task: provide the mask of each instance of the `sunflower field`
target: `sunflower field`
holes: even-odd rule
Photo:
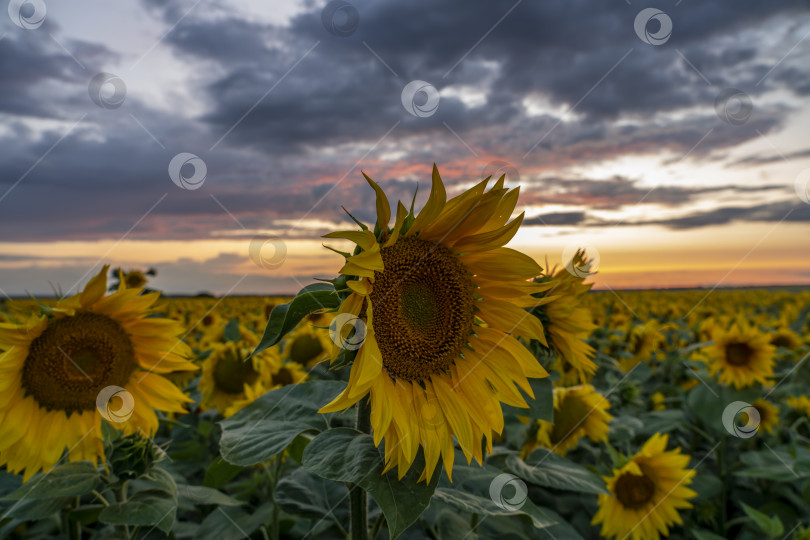
[[[579,538],[810,539],[810,348],[810,291],[797,289],[653,291],[590,291],[591,262],[583,251],[556,268],[545,268],[521,252],[505,247],[522,223],[522,214],[512,219],[519,191],[487,180],[450,199],[435,168],[430,195],[420,212],[399,202],[394,209],[378,185],[367,178],[376,195],[377,222],[326,235],[326,243],[346,259],[338,276],[303,288],[295,297],[169,297],[148,288],[152,271],[112,271],[105,265],[76,296],[52,299],[9,299],[0,305],[0,538],[378,539]]]

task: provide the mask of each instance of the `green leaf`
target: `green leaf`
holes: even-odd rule
[[[7,516],[11,516],[17,519],[25,521],[33,520],[33,521],[45,519],[60,511],[74,501],[76,497],[58,497],[51,499],[30,499],[18,500],[9,508],[0,512],[0,521]]]
[[[275,345],[306,316],[320,309],[338,307],[341,302],[332,284],[326,283],[316,283],[303,288],[290,303],[279,305],[273,309],[261,340],[252,354],[255,354]]]
[[[211,488],[218,489],[222,488],[231,480],[242,471],[244,467],[231,464],[224,460],[221,456],[217,456],[206,470],[204,480],[204,485]]]
[[[374,447],[372,436],[349,428],[336,428],[318,435],[304,450],[303,465],[309,471],[329,480],[354,483],[358,485],[368,492],[383,512],[391,538],[396,538],[418,519],[429,504],[440,475],[435,473],[430,484],[416,483],[424,467],[424,462],[419,456],[402,480],[397,480],[397,472],[393,470],[383,475],[384,463],[380,450]]]
[[[348,523],[348,489],[344,484],[327,480],[316,475],[303,468],[298,468],[290,474],[281,479],[277,485],[274,499],[281,509],[290,514],[315,519],[327,518],[333,521],[343,524]]]
[[[504,414],[510,414],[526,416],[535,419],[542,419],[550,422],[553,421],[553,393],[551,378],[547,377],[542,379],[529,379],[529,382],[536,399],[532,399],[520,389],[520,391],[530,408],[522,408],[505,405],[503,407]]]
[[[299,384],[285,386],[265,394],[230,418],[221,422],[222,434],[220,441],[220,450],[223,458],[233,465],[248,466],[268,460],[282,451],[301,433],[307,431],[321,431],[327,428],[330,415],[318,414],[318,410],[334,398],[345,386],[345,382],[335,381],[312,381]]]
[[[204,486],[197,486],[184,484],[180,484],[176,486],[180,498],[196,505],[240,506],[244,503],[235,499],[220,491]]]
[[[237,318],[234,317],[227,323],[224,329],[223,338],[225,342],[239,342],[242,338]]]
[[[61,465],[44,474],[37,474],[15,491],[3,499],[8,500],[17,500],[24,499],[35,500],[62,497],[79,496],[90,492],[100,483],[100,476],[95,466],[87,461],[80,461]]]
[[[655,411],[642,415],[640,419],[643,427],[640,433],[647,435],[651,435],[655,433],[667,433],[675,430],[684,425],[685,421],[684,413],[682,409],[666,409],[668,410]]]
[[[740,455],[740,461],[747,467],[734,473],[737,476],[766,479],[772,481],[791,482],[810,476],[810,464],[804,461],[799,461],[783,447],[775,447],[767,450],[746,452]]]
[[[781,536],[784,532],[784,528],[780,519],[776,516],[771,517],[750,507],[744,503],[741,503],[744,511],[754,522],[760,529],[770,537],[774,537]]]
[[[106,507],[102,504],[94,504],[88,505],[81,506],[70,511],[70,518],[85,525],[89,525],[96,522],[101,512]]]
[[[174,479],[168,471],[159,467],[154,467],[143,477],[133,482],[133,484],[138,485],[141,489],[145,490],[149,489],[163,491],[169,494],[176,499],[178,494],[177,487]]]
[[[271,502],[267,502],[250,514],[240,507],[218,507],[204,519],[195,538],[199,540],[243,540],[264,524],[269,523],[272,517],[272,510],[273,506]]]
[[[516,455],[512,455],[507,458],[506,463],[510,470],[522,480],[548,488],[592,494],[607,494],[603,480],[586,469],[564,458],[545,448],[538,448],[531,453],[525,461]]]
[[[177,501],[162,490],[144,490],[136,493],[125,502],[112,504],[104,509],[99,516],[99,520],[104,523],[114,525],[154,526],[166,533],[171,530],[174,522],[177,505]]]
[[[725,538],[708,531],[704,530],[691,530],[696,540],[726,540]]]
[[[462,511],[481,515],[500,516],[523,515],[528,516],[536,528],[544,528],[557,524],[556,520],[530,500],[527,495],[525,482],[516,476],[486,464],[480,467],[476,464],[467,465],[462,453],[457,450],[453,472],[452,484],[444,475],[435,491],[434,499],[454,507]],[[492,497],[493,491],[498,499],[497,503]]]

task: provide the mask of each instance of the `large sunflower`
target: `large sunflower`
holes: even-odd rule
[[[775,347],[770,344],[770,336],[757,330],[754,326],[736,323],[728,330],[717,329],[713,332],[714,344],[704,349],[704,354],[710,358],[708,367],[712,376],[718,375],[719,382],[726,385],[732,385],[738,389],[752,385],[757,382],[767,384],[769,378],[773,376],[773,368]]]
[[[595,442],[608,440],[609,422],[613,419],[607,411],[610,407],[609,401],[598,392],[590,384],[567,387],[554,387],[554,423],[538,419],[538,427],[536,442],[532,444],[530,449],[537,445],[552,449],[556,453],[563,456],[578,444],[579,439],[586,436]]]
[[[39,470],[49,471],[68,449],[70,461],[103,459],[101,436],[102,414],[115,427],[129,434],[140,431],[152,436],[159,425],[155,409],[167,412],[184,412],[184,404],[192,401],[162,375],[173,371],[198,369],[186,359],[192,354],[188,346],[177,338],[183,328],[171,319],[147,317],[160,293],[141,294],[142,289],[128,289],[123,279],[117,292],[106,297],[108,265],[78,294],[60,301],[50,311],[51,315],[32,316],[25,324],[0,324],[0,373],[0,463],[13,473],[24,471],[24,482]]]
[[[687,487],[697,471],[686,468],[691,457],[681,453],[679,448],[666,452],[668,436],[656,432],[624,466],[613,471],[613,476],[605,478],[610,494],[599,495],[598,502],[599,508],[591,524],[602,524],[601,533],[602,537],[636,540],[657,540],[662,536],[668,536],[671,525],[683,523],[678,510],[693,507],[687,500],[696,496],[696,492]]]
[[[375,230],[332,232],[325,237],[352,240],[358,247],[340,271],[357,279],[346,282],[351,292],[343,301],[336,316],[347,314],[365,321],[365,339],[357,350],[346,389],[320,412],[343,411],[369,394],[371,421],[375,445],[385,439],[386,471],[397,465],[400,478],[407,472],[422,445],[426,463],[422,478],[429,481],[441,456],[449,477],[452,469],[455,437],[469,462],[474,457],[482,463],[482,438],[491,452],[493,433],[500,433],[504,425],[501,402],[520,407],[528,406],[515,385],[534,398],[527,377],[547,377],[547,372],[516,338],[536,339],[547,346],[542,324],[524,310],[549,300],[531,297],[548,286],[529,282],[542,271],[531,257],[503,246],[516,234],[524,216],[508,221],[518,200],[518,189],[505,190],[502,178],[487,192],[485,180],[448,201],[443,183],[434,165],[431,191],[425,207],[416,216],[399,202],[393,228],[388,227],[391,214],[388,200],[378,184],[365,177],[376,193],[377,220]]]

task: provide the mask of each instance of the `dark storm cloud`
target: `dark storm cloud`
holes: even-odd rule
[[[524,204],[580,205],[602,210],[617,210],[624,206],[634,205],[643,200],[646,204],[657,204],[667,206],[679,206],[696,200],[706,195],[722,193],[747,193],[784,191],[786,187],[776,185],[754,186],[738,186],[726,185],[706,187],[684,187],[663,185],[654,188],[640,184],[637,180],[618,176],[608,179],[591,179],[548,177],[526,183],[529,190],[521,199]],[[571,213],[572,220],[576,213]]]
[[[215,231],[240,228],[211,194],[248,229],[277,228],[279,220],[315,219],[342,221],[338,200],[361,219],[373,219],[373,195],[358,173],[361,166],[397,198],[409,202],[418,178],[422,187],[416,206],[425,198],[430,162],[446,165],[449,179],[474,178],[491,156],[503,156],[522,168],[546,171],[633,155],[673,155],[672,159],[705,159],[780,128],[792,111],[756,102],[763,91],[781,88],[803,96],[809,71],[789,56],[759,87],[757,83],[775,63],[749,33],[764,24],[797,16],[801,2],[689,2],[665,8],[676,28],[669,43],[657,48],[641,42],[633,31],[633,17],[644,6],[586,2],[523,2],[493,28],[515,3],[415,2],[356,2],[361,21],[354,35],[340,39],[323,29],[320,2],[282,26],[262,23],[205,3],[188,12],[194,2],[144,2],[168,32],[160,45],[188,64],[192,73],[183,90],[203,104],[192,116],[182,110],[160,109],[132,91],[121,108],[110,112],[91,105],[87,93],[88,78],[117,54],[100,45],[62,39],[55,25],[50,30],[89,68],[85,71],[46,34],[14,30],[0,43],[0,112],[5,114],[0,156],[0,198],[19,178],[25,178],[0,204],[0,240],[25,241],[64,238],[119,238],[143,217],[129,238],[205,238]],[[616,208],[637,202],[648,190],[631,179],[565,180],[562,188],[526,174],[525,202]],[[470,104],[446,92],[435,115],[419,119],[407,113],[399,100],[403,86],[417,78],[444,90],[472,87],[481,92],[481,101]],[[184,150],[204,158],[210,173],[203,190],[179,191],[167,177],[170,157]],[[756,103],[752,117],[742,127],[723,124],[713,112],[715,96],[725,86],[741,87]],[[644,202],[675,205],[727,188],[693,189],[662,186]],[[563,110],[581,100],[575,112],[562,118],[557,111],[528,116],[522,102],[539,97]],[[587,216],[575,211],[546,214],[547,223],[588,223]],[[63,120],[61,127],[31,127],[31,117]],[[543,136],[543,140],[525,161],[520,157]],[[85,113],[85,119],[60,142],[70,126]],[[625,58],[599,85],[595,85],[625,54]],[[713,84],[708,85],[676,48]],[[773,49],[780,57],[793,43]],[[397,157],[379,158],[383,149]],[[152,56],[139,67],[147,70]]]
[[[632,220],[612,221],[600,219],[583,212],[564,212],[543,214],[524,220],[523,224],[529,226],[589,226],[596,227],[615,226],[632,227],[657,225],[673,230],[684,230],[710,226],[723,225],[734,222],[789,222],[806,223],[810,222],[810,205],[786,201],[750,206],[725,206],[709,211],[699,211],[679,217],[662,220]]]
[[[757,222],[797,222],[806,223],[810,222],[810,205],[786,201],[745,207],[739,206],[732,206],[722,207],[709,211],[700,212],[684,217],[665,220],[650,220],[631,223],[624,223],[624,225],[659,225],[678,230],[725,224],[736,221]]]
[[[542,214],[523,220],[523,225],[528,226],[534,225],[553,226],[573,226],[582,224],[586,219],[586,212],[558,212]]]
[[[786,161],[810,157],[810,148],[776,155],[754,155],[745,157],[734,162],[728,165],[737,166],[761,165],[775,163],[782,161]]]

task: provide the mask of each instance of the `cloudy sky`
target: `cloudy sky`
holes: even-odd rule
[[[354,0],[333,2],[180,0],[176,1],[12,0],[0,19],[0,285],[4,295],[50,294],[51,284],[71,293],[102,265],[159,270],[153,285],[174,293],[286,293],[339,269],[341,257],[321,247],[321,234],[350,225],[340,205],[362,219],[373,221],[373,195],[360,174],[364,170],[396,198],[409,201],[418,184],[417,206],[426,199],[432,164],[436,161],[451,193],[457,193],[489,174],[507,174],[507,184],[521,186],[520,208],[527,220],[512,245],[553,266],[580,245],[599,258],[598,288],[810,283],[810,7],[807,2],[717,1],[495,1],[491,2]]]

